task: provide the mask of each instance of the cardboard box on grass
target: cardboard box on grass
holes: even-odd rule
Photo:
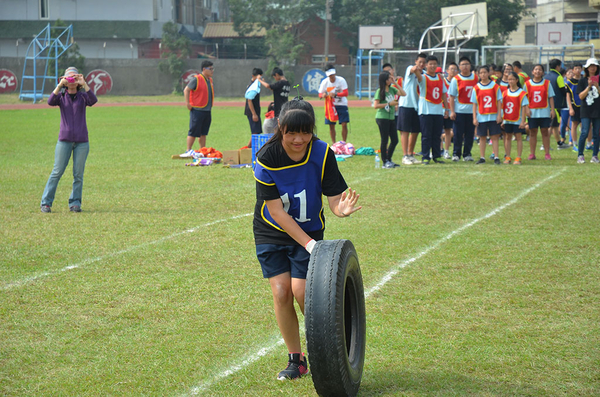
[[[239,152],[239,164],[251,164],[252,162],[252,149],[248,148],[249,149],[240,149]]]
[[[227,150],[222,152],[223,156],[223,164],[227,165],[228,164],[234,164],[232,165],[240,164],[239,159],[239,150]]]

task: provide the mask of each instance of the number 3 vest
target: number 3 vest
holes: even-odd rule
[[[522,102],[526,95],[524,91],[519,89],[515,92],[510,91],[508,88],[503,94],[503,104],[504,120],[512,122],[516,122],[520,120],[521,116]]]
[[[499,87],[500,86],[492,81],[489,82],[488,85],[484,86],[479,83],[474,87],[475,92],[478,106],[478,111],[480,115],[496,114],[498,113],[497,98]]]
[[[533,80],[529,80],[525,83],[527,90],[527,94],[529,102],[529,107],[532,109],[544,109],[548,107],[548,98],[550,81],[545,79],[539,83],[534,83]]]

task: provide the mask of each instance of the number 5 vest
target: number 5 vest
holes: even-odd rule
[[[541,83],[534,83],[533,80],[528,80],[525,84],[527,88],[527,94],[529,102],[529,107],[532,109],[544,109],[548,107],[548,98],[550,81],[545,79]]]

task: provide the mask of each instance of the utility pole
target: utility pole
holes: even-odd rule
[[[331,8],[330,8],[333,2],[333,0],[326,0],[325,26],[325,36],[324,49],[323,68],[329,61],[329,57],[328,59],[329,51],[329,22],[331,18]]]

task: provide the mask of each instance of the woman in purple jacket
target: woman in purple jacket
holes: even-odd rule
[[[54,199],[57,185],[67,166],[72,152],[73,156],[73,174],[74,178],[72,192],[69,199],[69,208],[71,212],[81,212],[81,206],[83,179],[85,164],[89,151],[88,133],[86,121],[86,107],[94,105],[98,99],[75,67],[69,67],[48,99],[48,105],[53,106],[59,106],[61,113],[61,119],[59,137],[55,151],[55,160],[52,172],[47,182],[41,201],[41,212],[50,213]]]

